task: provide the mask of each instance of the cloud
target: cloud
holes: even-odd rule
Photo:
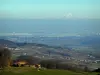
[[[68,13],[67,16],[68,17],[72,17],[72,13]]]
[[[72,18],[73,14],[72,13],[68,13],[63,16],[66,18]]]

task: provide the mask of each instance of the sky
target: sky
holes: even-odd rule
[[[80,18],[84,18],[97,19],[99,18],[100,20],[100,0],[0,0],[0,18],[10,18],[17,19],[15,18],[20,19],[20,18],[23,19],[39,19],[43,18],[41,19],[47,18],[45,19],[49,18],[47,19],[53,19],[57,18],[55,19],[68,18],[75,18],[73,19]]]
[[[0,0],[0,34],[9,33],[14,33],[12,32],[18,33],[22,33],[31,34],[31,33],[35,35],[49,35],[61,36],[72,35],[81,34],[94,33],[100,33],[100,0]]]

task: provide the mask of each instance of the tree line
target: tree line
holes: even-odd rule
[[[62,61],[56,60],[42,60],[40,63],[42,67],[44,67],[48,69],[58,69],[62,70],[60,69],[65,70],[69,70],[77,72],[82,71],[88,72],[89,70],[87,66],[84,66],[84,68],[79,67],[78,65],[66,63],[62,63]]]

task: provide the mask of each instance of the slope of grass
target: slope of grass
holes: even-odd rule
[[[0,75],[98,75],[95,73],[83,73],[85,72],[78,73],[70,71],[64,70],[44,70],[38,71],[32,68],[29,67],[25,68],[27,67],[18,68],[20,67],[16,68],[7,68],[4,72],[0,72]]]

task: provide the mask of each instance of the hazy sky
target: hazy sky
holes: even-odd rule
[[[29,33],[34,35],[38,35],[51,36],[59,36],[74,35],[79,35],[77,34],[81,35],[79,34],[83,35],[90,34],[100,33],[100,20],[93,20],[95,19],[91,20],[81,20],[83,19],[79,20],[80,19],[76,20],[60,20],[62,19],[56,20],[45,20],[47,19],[41,20],[31,20],[33,19],[29,20],[31,19],[27,20],[28,19],[24,20],[0,20],[0,32],[3,33],[10,33],[14,32],[19,33]]]
[[[0,0],[0,18],[25,18],[23,19],[28,18],[33,18],[35,19],[40,18],[100,18],[100,0]]]
[[[100,31],[100,0],[0,0],[0,34],[3,33],[10,33],[14,32],[19,33],[33,33],[35,35],[55,35],[55,34],[60,36],[63,35],[68,35],[66,34],[73,35],[80,34],[95,33],[99,33]],[[34,20],[36,19],[43,19],[41,20]],[[44,19],[46,20],[43,20]],[[50,20],[47,20],[48,19]],[[70,19],[72,20],[69,20]],[[79,20],[80,19],[82,20]],[[91,19],[93,20],[90,20]]]

